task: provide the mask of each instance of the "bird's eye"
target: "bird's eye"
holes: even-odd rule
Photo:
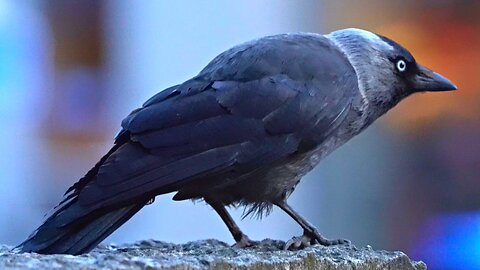
[[[396,67],[399,72],[404,72],[406,70],[407,66],[406,62],[404,61],[406,60],[401,59],[396,62]]]

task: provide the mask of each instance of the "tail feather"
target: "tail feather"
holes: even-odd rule
[[[98,171],[105,161],[127,141],[129,137],[124,131],[116,139],[115,144],[107,154],[103,156],[97,164],[82,178],[70,188],[67,191],[63,200],[52,212],[40,227],[29,236],[30,237],[16,248],[24,252],[33,252],[45,254],[69,254],[76,255],[88,252],[129,219],[147,204],[148,200],[137,200],[128,205],[119,206],[115,209],[86,209],[79,204],[78,196],[85,186],[96,179]]]
[[[96,220],[83,229],[75,236],[74,240],[78,239],[79,240],[75,243],[64,245],[68,248],[67,252],[73,254],[79,254],[87,252],[94,248],[97,245],[104,239],[129,219],[139,210],[136,205],[130,207],[121,209],[114,212],[109,213]],[[95,234],[94,238],[90,237]]]
[[[118,209],[112,211],[108,211],[101,214],[93,214],[85,219],[81,222],[77,222],[64,226],[57,226],[55,217],[49,218],[41,227],[24,242],[17,247],[24,252],[33,252],[45,254],[69,254],[76,255],[85,253],[91,250],[109,235],[128,220],[146,204],[146,202],[131,205]]]

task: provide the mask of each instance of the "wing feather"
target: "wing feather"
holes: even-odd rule
[[[167,89],[148,100],[143,107],[132,112],[122,123],[122,130],[117,138],[119,145],[96,169],[97,174],[88,181],[84,181],[70,191],[69,200],[79,200],[77,213],[88,213],[98,208],[119,207],[149,196],[175,191],[190,183],[208,178],[229,175],[237,177],[282,161],[298,151],[305,151],[306,141],[310,149],[320,144],[327,134],[331,134],[344,120],[352,102],[352,92],[358,90],[353,69],[347,61],[335,61],[333,56],[341,54],[326,41],[316,41],[301,49],[302,44],[287,42],[281,46],[294,46],[292,50],[282,47],[281,54],[273,48],[259,51],[249,47],[240,54],[225,54],[216,59],[196,77],[182,84]],[[253,66],[247,70],[263,69],[254,76],[235,73],[232,66]],[[297,57],[304,60],[305,65],[300,65],[293,55],[288,55],[290,51],[301,55]],[[75,216],[64,216],[65,224],[73,220]],[[268,66],[275,66],[274,72],[269,75]],[[284,56],[288,58],[284,62],[277,59]],[[324,58],[323,65],[319,59]],[[259,50],[267,45],[263,44]]]

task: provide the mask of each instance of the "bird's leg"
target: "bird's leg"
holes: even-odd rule
[[[273,203],[280,208],[295,220],[304,230],[303,235],[298,237],[294,237],[290,240],[286,242],[284,249],[287,250],[292,248],[295,249],[304,248],[316,243],[326,246],[341,244],[346,244],[350,243],[350,241],[343,239],[330,240],[323,237],[318,231],[315,227],[302,217],[294,210],[287,204],[285,200]]]
[[[231,216],[225,208],[225,206],[221,203],[214,202],[206,200],[206,201],[218,214],[222,219],[228,228],[237,244],[233,246],[242,248],[254,246],[257,242],[249,239],[249,237],[242,232]]]

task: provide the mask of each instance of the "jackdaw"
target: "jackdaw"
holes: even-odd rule
[[[246,206],[246,214],[268,214],[275,205],[295,220],[304,230],[304,234],[287,242],[286,248],[301,248],[312,244],[331,245],[349,243],[344,239],[328,240],[287,204],[286,200],[304,175],[315,167],[324,157],[356,135],[410,94],[418,92],[455,90],[456,86],[447,79],[419,64],[407,50],[395,42],[383,36],[359,29],[343,29],[324,35],[305,33],[283,34],[265,37],[236,46],[218,55],[195,77],[159,92],[125,118],[111,150],[82,178],[67,190],[63,199],[41,226],[18,247],[24,252],[81,254],[91,250],[158,195],[175,192],[174,200],[203,200],[215,210],[226,224],[238,246],[244,247],[256,244],[241,231],[227,211],[226,206]]]

